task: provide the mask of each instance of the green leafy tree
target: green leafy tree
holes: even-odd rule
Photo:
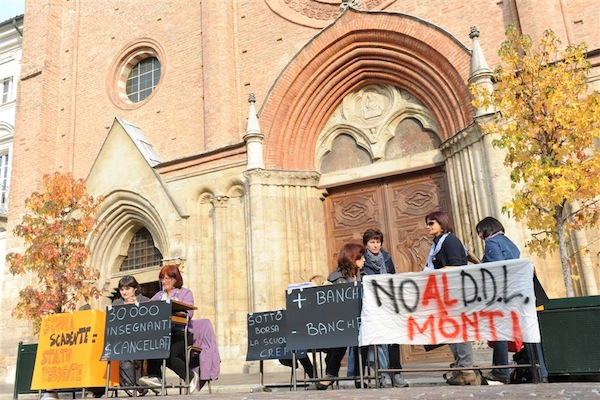
[[[514,27],[509,27],[499,53],[503,64],[495,70],[496,86],[491,93],[481,87],[471,86],[475,107],[495,108],[498,112],[492,122],[483,126],[484,133],[498,133],[493,146],[506,150],[505,165],[511,168],[511,178],[515,194],[511,201],[503,207],[503,211],[514,216],[516,220],[524,220],[533,234],[527,245],[531,251],[542,257],[549,252],[559,250],[567,297],[574,294],[569,256],[570,232],[597,226],[600,213],[598,198],[600,194],[600,153],[597,148],[600,135],[600,94],[596,92],[588,94],[587,74],[591,67],[586,58],[587,49],[584,44],[561,47],[560,41],[551,30],[546,30],[536,47],[529,36],[521,36]]]
[[[21,223],[14,228],[14,234],[24,240],[25,250],[21,253],[14,252],[7,254],[6,258],[11,274],[20,276],[30,273],[37,275],[37,284],[28,286],[19,292],[19,301],[11,314],[15,317],[32,321],[36,332],[39,331],[42,315],[74,310],[79,301],[99,297],[100,292],[95,283],[99,276],[99,270],[85,264],[90,252],[85,241],[95,222],[95,214],[104,198],[94,198],[88,194],[84,180],[75,180],[70,173],[56,173],[44,176],[43,180],[45,189],[44,193],[33,193],[26,201],[27,214],[23,216]]]

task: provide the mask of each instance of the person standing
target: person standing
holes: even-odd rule
[[[431,270],[449,267],[464,266],[468,264],[467,250],[459,238],[454,235],[454,228],[447,213],[443,211],[436,211],[428,214],[425,218],[425,220],[429,235],[433,238],[432,246],[428,258],[425,270]],[[463,343],[454,343],[448,344],[451,350],[455,359],[453,365],[455,367],[473,367],[473,353],[472,342],[465,342]],[[481,379],[479,375],[472,370],[465,370],[461,371],[453,371],[451,377],[447,379],[447,383],[451,385],[481,385]]]
[[[484,240],[484,254],[481,262],[489,262],[516,259],[520,258],[520,250],[509,238],[505,236],[505,229],[501,222],[494,218],[489,216],[482,219],[476,226],[476,231],[480,239]],[[508,341],[495,341],[491,342],[493,349],[492,365],[509,365],[508,346]],[[488,372],[483,373],[483,377],[488,380],[497,381],[504,383],[509,383],[510,379],[510,369],[495,368]],[[547,381],[548,375],[541,350],[541,346],[538,342],[537,349],[541,372],[542,381]]]
[[[391,257],[382,247],[384,236],[382,232],[378,229],[367,229],[363,235],[363,243],[366,247],[365,257],[364,272],[366,275],[389,274],[396,274],[395,266]],[[378,346],[378,358],[382,369],[387,369],[389,364],[389,369],[401,369],[400,354],[400,349],[398,344],[392,344]],[[393,384],[398,387],[407,387],[408,383],[403,378],[401,373],[394,373],[393,378]],[[384,380],[385,385],[392,384],[391,380],[386,373]]]
[[[329,275],[328,281],[334,284],[348,283],[361,281],[361,271],[365,262],[364,256],[366,249],[361,243],[351,242],[343,245],[338,255],[338,268]],[[325,380],[316,383],[317,390],[325,390],[334,383],[333,379],[326,378],[334,378],[338,377],[341,364],[346,352],[346,347],[332,348],[328,349],[325,361],[326,365],[326,373]]]

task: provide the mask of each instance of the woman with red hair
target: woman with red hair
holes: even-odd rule
[[[338,268],[329,275],[328,281],[334,284],[361,281],[361,271],[364,266],[365,260],[364,256],[366,249],[362,243],[355,242],[345,243],[339,253],[337,262]],[[315,383],[318,390],[325,390],[334,383],[334,379],[327,379],[338,377],[341,364],[346,352],[346,346],[339,348],[332,348],[327,350],[326,360],[326,380]]]
[[[193,343],[193,335],[181,325],[172,325],[171,334],[171,342],[170,355],[166,362],[166,366],[172,370],[182,379],[186,380],[186,369],[191,378],[189,383],[190,393],[195,392],[198,378],[198,374],[189,368],[186,362],[185,336],[187,331],[187,343]],[[178,265],[166,265],[159,271],[159,283],[161,290],[152,297],[150,301],[161,300],[176,300],[190,305],[194,305],[194,298],[191,290],[183,287],[183,279],[180,271]],[[161,380],[162,375],[161,366],[161,360],[148,360],[148,375],[139,379],[139,384],[152,387],[161,386]],[[187,317],[188,321],[191,321],[193,314],[193,310],[183,311],[178,313],[179,316]]]

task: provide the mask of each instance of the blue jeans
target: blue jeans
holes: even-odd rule
[[[359,347],[348,347],[347,370],[347,377],[356,377],[360,376],[359,365],[359,354],[361,355],[363,368],[366,366],[367,360],[367,352],[368,348],[366,347],[363,348]]]
[[[389,365],[388,358],[388,345],[377,345],[377,349],[378,351],[377,356],[378,358],[379,368],[383,369],[387,369]],[[369,346],[368,361],[370,366],[374,369],[375,364],[373,348]],[[381,375],[390,375],[388,372]]]
[[[358,354],[360,348],[354,347],[348,347],[347,372],[347,377],[359,376]],[[379,368],[386,369],[388,368],[388,352],[387,345],[378,345],[378,356]],[[374,355],[372,347],[369,346],[368,351],[368,355],[366,360],[363,353],[363,367],[364,369],[367,365],[365,361],[368,361],[368,365],[374,368]],[[366,348],[363,348],[362,352],[365,352]],[[384,375],[388,375],[387,373]]]
[[[546,367],[545,364],[541,343],[535,343],[535,348],[537,355],[537,360],[540,366],[540,376],[543,380],[548,378],[548,372]],[[530,355],[529,349],[526,345],[526,350],[530,360],[536,361],[534,356],[533,358],[531,353]]]
[[[509,365],[508,345],[508,341],[494,341],[493,344],[493,352],[492,365]],[[509,378],[510,373],[510,369],[492,369],[492,373],[496,376],[502,378]]]
[[[349,347],[348,349],[347,366],[347,377],[354,377],[356,372],[356,360],[355,360],[357,348],[355,347]]]

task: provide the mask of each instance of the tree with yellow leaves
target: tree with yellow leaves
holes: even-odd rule
[[[99,297],[100,293],[95,281],[100,277],[98,269],[85,264],[90,251],[85,242],[95,222],[94,216],[104,198],[100,197],[95,199],[88,194],[84,180],[75,180],[70,173],[56,173],[44,176],[43,180],[45,189],[44,193],[33,193],[26,201],[26,207],[30,212],[23,216],[21,223],[14,228],[14,234],[24,239],[25,249],[22,253],[9,253],[6,257],[10,272],[14,275],[24,275],[33,272],[37,277],[37,284],[28,286],[19,292],[19,300],[12,314],[16,318],[32,320],[35,332],[39,331],[42,315],[74,310],[79,302]]]
[[[506,150],[505,165],[511,168],[510,176],[515,194],[511,201],[503,207],[503,211],[513,215],[517,221],[524,220],[533,234],[527,245],[531,251],[541,256],[559,249],[564,281],[568,298],[574,295],[569,257],[570,232],[597,226],[600,214],[599,202],[600,188],[600,152],[598,148],[600,136],[600,93],[585,94],[588,90],[587,74],[591,67],[586,58],[587,47],[583,44],[561,48],[561,42],[551,30],[545,31],[537,47],[528,36],[521,36],[513,26],[507,29],[506,38],[498,52],[504,64],[495,70],[496,85],[492,93],[479,86],[471,85],[474,107],[497,110],[496,118],[490,123],[483,126],[484,132],[499,134],[493,142],[495,147]]]

